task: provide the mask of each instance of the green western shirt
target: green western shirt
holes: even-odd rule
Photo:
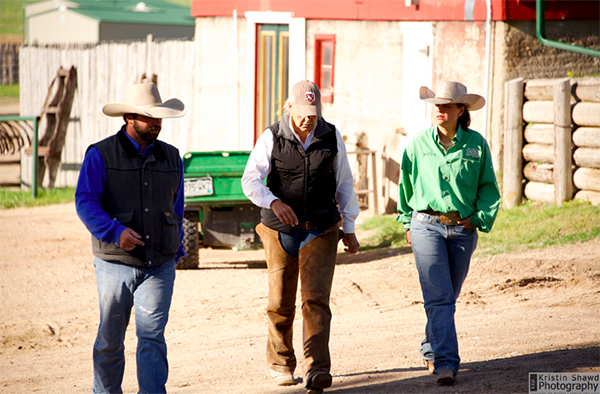
[[[440,143],[436,125],[415,135],[408,143],[403,156],[399,184],[398,215],[397,220],[403,223],[406,230],[410,229],[411,216],[413,211],[435,210],[444,213],[458,211],[462,219],[469,217],[473,226],[484,232],[490,232],[496,217],[500,200],[500,195],[491,159],[489,147],[485,139],[477,132],[471,129],[463,130],[460,126],[453,140],[454,145],[446,151]]]

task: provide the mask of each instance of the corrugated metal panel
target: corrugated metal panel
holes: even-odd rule
[[[95,43],[99,41],[99,29],[98,22],[92,19],[67,9],[68,10],[56,10],[36,15],[31,17],[26,20],[28,34],[27,43],[43,45],[48,44],[72,44]]]
[[[73,8],[78,6],[77,4],[69,1],[56,1],[43,1],[24,5],[24,14],[25,18],[38,14],[47,12],[53,10],[57,9],[63,4],[69,7]]]

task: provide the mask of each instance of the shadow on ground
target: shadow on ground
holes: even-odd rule
[[[353,255],[342,252],[337,254],[337,265],[357,264],[370,262],[387,258],[408,254],[412,254],[412,249],[409,247],[402,247],[398,248],[385,248],[363,252]],[[201,270],[226,269],[266,269],[267,267],[265,259],[253,260],[243,260],[237,261],[234,259],[229,258],[221,263],[213,261],[207,264],[203,264],[201,260],[199,267],[194,269]]]
[[[350,264],[367,263],[373,261],[380,260],[386,258],[398,256],[408,254],[412,254],[412,247],[400,247],[398,248],[384,248],[361,252],[355,255],[351,255],[346,253],[342,253],[338,254],[337,259],[337,265]]]
[[[363,372],[365,373],[334,376],[334,381],[341,381],[325,392],[333,394],[371,394],[416,393],[421,394],[436,393],[528,393],[528,377],[530,372],[600,372],[600,344],[596,343],[582,348],[561,350],[531,354],[479,362],[463,363],[459,372],[457,384],[453,386],[436,386],[435,377],[429,374],[422,368],[422,376],[405,378],[401,375],[408,373],[414,376],[415,368]]]

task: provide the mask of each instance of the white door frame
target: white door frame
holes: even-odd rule
[[[401,112],[402,116],[402,125],[409,136],[431,126],[431,106],[419,99],[419,86],[427,86],[431,88],[433,73],[433,58],[432,54],[433,44],[433,24],[429,22],[399,22],[403,39],[403,56]]]
[[[245,12],[245,16],[247,20],[247,87],[247,103],[246,108],[247,112],[245,129],[247,130],[243,138],[243,146],[248,150],[253,148],[254,143],[256,82],[256,24],[289,24],[289,92],[294,84],[300,80],[305,79],[306,71],[306,23],[305,18],[293,18],[292,12]]]

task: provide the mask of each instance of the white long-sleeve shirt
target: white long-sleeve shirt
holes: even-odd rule
[[[242,187],[245,194],[255,205],[270,209],[271,203],[278,198],[271,192],[264,182],[271,170],[271,158],[273,147],[273,134],[268,128],[258,140],[248,160],[242,179]],[[355,221],[359,213],[359,208],[354,188],[353,178],[347,156],[346,148],[340,132],[336,127],[337,154],[334,160],[334,170],[336,181],[336,199],[338,203],[338,209],[343,219],[343,229],[345,233],[355,233]],[[314,128],[308,135],[304,143],[296,133],[294,135],[306,151],[314,136]],[[292,126],[290,117],[290,130],[294,130]]]

